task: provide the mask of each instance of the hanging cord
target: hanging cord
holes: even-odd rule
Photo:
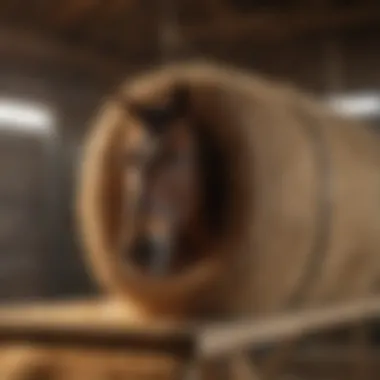
[[[182,2],[178,0],[157,0],[157,35],[158,55],[160,64],[164,65],[186,59],[190,52],[188,45],[183,37],[180,29],[179,12],[179,8]]]
[[[179,33],[179,25],[177,7],[177,2],[170,0],[158,0],[158,20],[157,24],[158,30],[158,49],[159,59],[162,64],[169,62],[176,58],[176,52],[178,51],[181,44]]]

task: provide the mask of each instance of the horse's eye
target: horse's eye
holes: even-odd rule
[[[153,108],[135,107],[134,113],[136,114],[138,118],[142,120],[149,131],[155,135],[162,135],[166,128],[175,117],[172,110],[168,108],[164,107],[160,108],[161,107]]]
[[[153,108],[149,109],[144,109],[140,110],[140,116],[147,124],[153,128],[155,127],[159,128],[166,124],[168,124],[173,117],[173,116],[170,109],[164,108]]]

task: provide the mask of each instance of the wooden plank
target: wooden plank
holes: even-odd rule
[[[155,323],[136,317],[135,310],[119,302],[95,300],[68,302],[61,302],[47,306],[43,304],[30,306],[0,307],[0,341],[29,341],[46,345],[55,345],[93,347],[101,347],[109,349],[135,349],[176,352],[185,355],[193,354],[203,358],[210,359],[270,343],[280,342],[288,338],[304,337],[304,335],[345,326],[361,320],[376,318],[380,312],[380,301],[379,296],[358,301],[319,309],[289,313],[251,321],[228,323],[212,323],[205,325],[190,323],[179,323],[159,321]]]
[[[264,344],[279,342],[291,338],[303,337],[304,335],[332,329],[354,323],[358,321],[376,318],[380,312],[380,297],[372,297],[365,299],[348,303],[344,303],[323,308],[306,310],[292,313],[290,312],[279,315],[269,316],[260,320],[237,323],[229,325],[221,324],[208,327],[199,332],[198,340],[199,350],[202,356],[211,357],[223,355],[236,350],[242,350],[254,347],[259,347]]]
[[[45,326],[62,329],[70,328],[81,329],[88,331],[99,329],[122,331],[127,330],[144,331],[148,334],[159,334],[167,332],[180,332],[187,328],[188,324],[172,323],[165,321],[159,322],[153,326],[148,319],[143,318],[137,310],[126,302],[97,299],[79,299],[77,300],[48,302],[49,304],[42,302],[37,302],[33,304],[21,304],[4,306],[0,307],[0,329],[3,329],[5,325],[18,327],[25,326],[29,328]]]
[[[46,305],[42,304],[29,306],[12,306],[0,308],[0,343],[19,343],[32,342],[33,344],[51,347],[92,348],[121,351],[126,351],[130,350],[137,351],[169,353],[178,356],[187,356],[192,354],[196,335],[193,328],[189,325],[164,322],[150,323],[142,321],[135,316],[133,309],[116,302],[93,300],[62,302]]]

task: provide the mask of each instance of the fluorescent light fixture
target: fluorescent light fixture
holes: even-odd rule
[[[369,117],[380,116],[380,93],[373,92],[371,93],[347,94],[340,95],[336,95],[329,97],[328,102],[333,109],[342,114],[345,115],[357,117]]]
[[[12,131],[16,131],[34,133],[41,133],[43,134],[52,132],[52,127],[53,129],[55,119],[50,109],[42,104],[33,103],[19,100],[14,100],[7,98],[0,98],[0,129]]]

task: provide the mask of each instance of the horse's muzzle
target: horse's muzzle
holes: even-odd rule
[[[164,275],[169,272],[171,252],[170,244],[163,238],[159,239],[149,235],[144,235],[139,237],[138,237],[132,245],[129,252],[129,256],[133,263],[145,272],[154,275]]]

